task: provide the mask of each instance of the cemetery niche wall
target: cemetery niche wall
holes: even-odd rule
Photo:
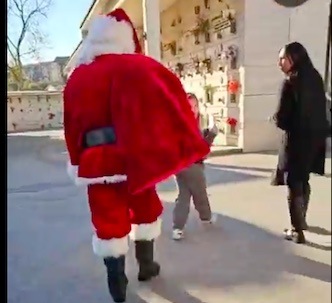
[[[220,0],[192,0],[189,6],[187,0],[180,0],[161,14],[161,57],[164,64],[180,78],[187,92],[192,92],[197,96],[200,102],[200,108],[203,113],[212,115],[218,127],[220,132],[215,141],[215,145],[239,146],[240,110],[239,105],[243,98],[242,93],[242,53],[243,11],[244,5],[242,0],[235,0],[227,2]]]

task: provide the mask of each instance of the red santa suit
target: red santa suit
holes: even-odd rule
[[[128,17],[123,10],[116,10],[106,16],[99,16],[92,22],[88,34],[83,43],[78,64],[68,80],[64,92],[64,125],[65,137],[70,159],[68,171],[78,185],[88,185],[88,197],[95,234],[93,238],[93,248],[95,253],[104,258],[118,258],[125,255],[128,250],[128,234],[136,241],[149,241],[157,238],[161,230],[160,217],[162,213],[162,205],[155,189],[156,184],[207,155],[210,149],[201,136],[186,96],[179,79],[161,64],[153,59],[140,54],[141,50],[136,33]]]

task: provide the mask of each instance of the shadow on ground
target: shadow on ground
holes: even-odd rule
[[[38,190],[35,188],[29,188],[29,177],[25,185],[27,188],[18,188],[16,180],[11,183],[11,173],[10,168],[14,166],[18,169],[22,170],[22,165],[27,168],[22,173],[30,176],[34,173],[28,170],[28,165],[30,168],[33,161],[45,162],[49,165],[55,166],[63,171],[67,160],[67,155],[65,151],[65,145],[63,140],[58,140],[44,134],[44,132],[33,132],[26,134],[12,134],[8,137],[8,155],[9,187],[10,191]],[[258,180],[267,177],[255,173],[254,169],[246,169],[242,167],[234,166],[223,166],[211,164],[206,164],[207,180],[209,186],[221,184],[237,183]],[[172,177],[158,185],[158,190],[163,191],[172,191],[176,190],[176,185]],[[50,185],[47,179],[52,177],[46,174],[40,187],[49,187]],[[69,179],[66,176],[66,180],[58,181],[58,186],[68,186]],[[24,163],[18,165],[19,160]],[[38,166],[34,168],[38,171]],[[260,173],[263,171],[256,171]],[[33,174],[37,174],[37,171]]]
[[[105,271],[102,262],[92,254],[90,217],[84,190],[80,190],[70,184],[65,174],[64,158],[50,157],[50,153],[61,152],[61,145],[46,137],[11,137],[8,141],[8,170],[9,178],[7,235],[8,239],[8,303],[59,303],[72,303],[111,302],[106,288]],[[286,279],[285,273],[291,273],[331,283],[331,269],[329,265],[292,254],[291,245],[278,236],[250,223],[219,214],[218,222],[215,227],[204,229],[200,226],[194,216],[190,217],[187,228],[187,238],[179,243],[170,240],[172,203],[165,202],[163,233],[157,243],[157,257],[162,265],[162,275],[150,283],[143,286],[136,281],[137,266],[131,249],[127,259],[127,270],[130,281],[128,303],[151,303],[148,293],[144,298],[142,292],[152,293],[173,303],[205,303],[199,297],[189,293],[188,289],[227,291],[236,288],[253,285],[264,286],[275,285]],[[209,182],[243,182],[256,177],[243,173],[223,172],[222,177],[218,168]]]
[[[308,229],[309,232],[314,233],[318,235],[330,236],[332,235],[331,231],[321,227],[317,226],[309,226]]]
[[[280,237],[249,223],[219,214],[217,226],[203,229],[193,217],[190,218],[187,230],[187,238],[181,242],[175,242],[170,239],[172,203],[165,203],[164,224],[163,232],[157,243],[157,257],[163,266],[162,275],[147,285],[149,291],[173,303],[204,303],[186,292],[186,287],[224,290],[249,285],[267,286],[276,284],[284,279],[284,273],[291,273],[331,283],[331,271],[329,265],[318,262],[293,254],[284,240]],[[107,293],[104,268],[101,261],[92,255],[88,210],[83,201],[83,194],[79,199],[51,205],[45,204],[20,203],[9,198],[8,219],[8,303],[32,302],[37,303],[107,302]],[[142,287],[136,281],[136,264],[131,251],[127,261],[128,276],[131,282],[128,303],[151,303],[137,296]]]

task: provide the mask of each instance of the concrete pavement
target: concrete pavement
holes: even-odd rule
[[[204,228],[200,225],[193,209],[186,231],[186,238],[181,242],[174,242],[170,239],[171,229],[171,214],[176,193],[175,182],[171,179],[157,186],[165,205],[163,232],[157,243],[157,258],[162,264],[162,275],[148,284],[141,284],[136,281],[136,266],[132,251],[128,254],[127,270],[130,281],[128,303],[280,303],[289,302],[314,303],[331,303],[331,177],[312,177],[313,194],[309,212],[309,223],[312,227],[307,237],[312,243],[306,246],[293,244],[282,239],[281,232],[288,222],[284,188],[269,187],[270,172],[277,162],[274,154],[240,154],[212,158],[208,160],[207,171],[210,197],[213,211],[218,214],[218,221],[215,227]],[[65,172],[66,155],[63,143],[55,131],[8,135],[8,303],[94,303],[112,302],[107,292],[104,267],[101,260],[94,256],[91,249],[91,231],[89,213],[83,189],[79,189],[72,185]],[[330,174],[331,160],[327,159],[328,174]]]

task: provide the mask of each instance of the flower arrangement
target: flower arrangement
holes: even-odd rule
[[[202,62],[204,67],[205,67],[207,73],[211,73],[212,75],[212,62],[211,58],[205,58]]]
[[[230,127],[230,132],[231,134],[235,134],[236,132],[236,127],[238,122],[237,119],[236,119],[232,117],[228,117],[226,121],[226,122]]]
[[[228,19],[230,23],[230,33],[235,34],[236,34],[237,28],[236,24],[236,20],[230,13],[228,16]]]
[[[194,28],[191,31],[195,38],[195,45],[200,44],[199,38],[200,34],[204,34],[206,42],[210,42],[210,37],[209,33],[210,25],[209,20],[201,16],[198,16],[196,19],[196,24]]]
[[[228,117],[226,122],[227,122],[228,125],[232,126],[236,126],[238,121],[237,120],[237,119],[232,117]]]
[[[236,95],[239,89],[240,85],[238,81],[236,80],[229,80],[227,85],[227,89],[230,95],[230,102],[232,103],[236,103]]]
[[[183,76],[184,66],[183,64],[179,62],[179,63],[176,64],[175,68],[175,72],[178,76],[178,77],[182,78]]]
[[[230,62],[230,67],[233,69],[235,69],[237,65],[238,50],[237,46],[233,45],[232,45],[228,47],[227,52],[228,57]]]
[[[227,88],[229,93],[232,94],[236,94],[238,92],[240,85],[238,81],[236,80],[229,80],[228,82],[228,86]]]
[[[205,87],[204,85],[205,96],[206,94],[206,99],[207,103],[212,104],[213,104],[213,95],[216,89],[217,88],[211,85],[206,85]]]

